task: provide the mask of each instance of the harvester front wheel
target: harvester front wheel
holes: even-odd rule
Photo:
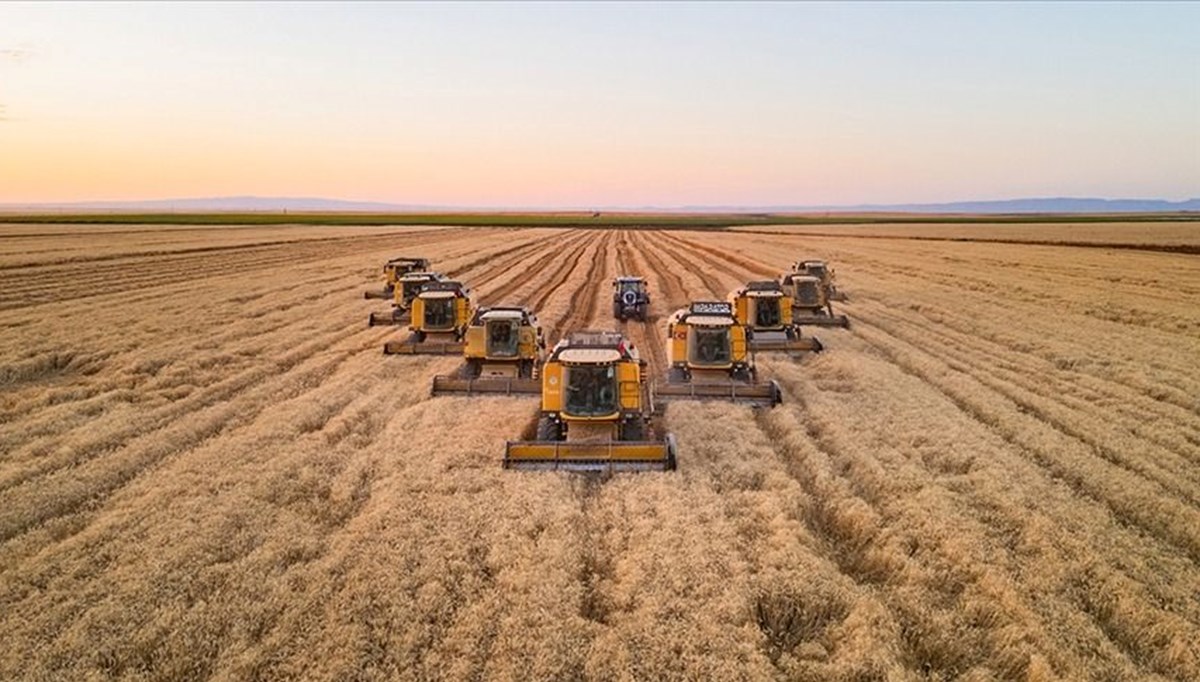
[[[558,441],[562,440],[562,433],[561,424],[556,420],[548,416],[540,417],[537,425],[536,438],[537,441]]]
[[[642,441],[646,439],[646,433],[645,422],[639,419],[636,419],[622,423],[619,435],[619,440],[626,441]]]
[[[476,360],[470,360],[463,366],[463,376],[468,379],[472,379],[480,377],[482,373],[482,366],[480,362]]]

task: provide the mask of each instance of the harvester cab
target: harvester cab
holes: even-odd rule
[[[661,439],[655,438],[652,423],[653,408],[651,394],[644,375],[644,365],[633,345],[617,331],[582,331],[571,333],[553,348],[541,372],[541,407],[535,441],[508,441],[503,462],[505,468],[594,472],[613,472],[675,469],[676,451],[674,437],[668,433]]]
[[[408,273],[417,271],[428,270],[430,264],[428,259],[420,257],[397,257],[388,260],[383,267],[383,275],[385,282],[384,289],[364,292],[364,298],[371,299],[385,299],[393,297],[396,284],[399,278]]]
[[[466,332],[463,350],[465,363],[456,375],[434,376],[432,395],[467,394],[538,395],[541,391],[541,384],[536,375],[545,349],[545,341],[535,315],[521,307],[492,306],[477,309]]]
[[[647,320],[650,298],[644,278],[632,276],[619,276],[612,281],[613,289],[613,317],[622,321],[632,317],[642,321]]]
[[[459,281],[427,281],[411,304],[410,336],[403,341],[395,340],[387,342],[384,349],[384,354],[461,354],[464,348],[463,338],[471,318],[471,305],[468,290]]]
[[[773,406],[783,401],[778,382],[758,383],[746,327],[737,322],[730,302],[692,302],[689,308],[676,311],[669,319],[667,333],[670,368],[666,386],[654,386],[654,396],[660,403],[675,400],[724,400],[755,405]]]
[[[393,307],[391,311],[378,313],[372,313],[369,317],[369,326],[392,325],[400,325],[407,324],[410,320],[410,309],[413,301],[427,284],[433,282],[444,281],[444,276],[436,272],[419,271],[403,274],[398,278],[393,289]]]
[[[828,300],[835,301],[844,301],[848,298],[837,289],[834,270],[828,266],[824,260],[803,260],[796,263],[792,268],[796,272],[816,277],[820,279],[825,290],[825,295]]]
[[[821,351],[823,347],[819,340],[814,337],[802,338],[799,328],[794,324],[792,316],[792,300],[775,280],[750,282],[744,287],[730,293],[729,301],[738,323],[750,329],[749,349],[756,351]]]
[[[783,274],[781,281],[781,286],[785,293],[792,297],[793,319],[794,324],[802,326],[832,326],[849,327],[849,321],[846,315],[835,315],[822,282],[818,277],[796,272]]]

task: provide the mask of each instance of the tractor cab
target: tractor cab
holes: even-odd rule
[[[622,321],[632,317],[642,321],[647,320],[648,308],[650,299],[645,278],[630,276],[619,276],[612,281],[613,289],[613,316]]]

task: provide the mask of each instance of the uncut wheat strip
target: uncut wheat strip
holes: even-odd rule
[[[1029,519],[1030,502],[1014,499],[1013,463],[994,461],[1015,458],[1009,446],[961,413],[937,393],[869,357],[840,358],[830,355],[817,360],[814,374],[771,361],[779,379],[803,399],[810,429],[817,429],[823,442],[842,460],[842,467],[888,519],[883,535],[899,551],[921,559],[936,584],[970,586],[958,598],[967,613],[991,614],[983,622],[993,623],[988,639],[999,641],[1001,650],[1010,648],[1007,636],[1033,637],[1043,655],[1060,671],[1081,670],[1094,651],[1108,649],[1106,657],[1123,667],[1154,654],[1160,644],[1182,647],[1196,626],[1163,610],[1140,620],[1170,634],[1166,639],[1128,637],[1113,639],[1116,649],[1102,642],[1109,635],[1104,621],[1095,622],[1066,594],[1074,576],[1068,567],[1095,566],[1094,550],[1072,540],[1072,531],[1046,542],[1042,535],[1054,516]],[[1120,582],[1113,579],[1099,588],[1128,599],[1148,597],[1138,589],[1112,590]],[[1064,539],[1077,552],[1069,565],[1058,559]],[[1063,622],[1072,623],[1070,639],[1060,640],[1057,631]],[[1027,550],[1034,542],[1045,543],[1040,552]],[[1009,517],[1005,524],[997,524],[998,513]],[[1041,562],[1042,552],[1054,558]],[[939,401],[952,409],[937,408]],[[1162,665],[1170,670],[1177,662]],[[889,593],[895,580],[887,581]]]
[[[965,432],[923,424],[924,421],[961,419],[957,410],[913,409],[906,420],[888,428],[882,439],[897,444],[912,443],[915,451],[912,461],[930,463],[947,475],[956,498],[979,509],[962,511],[1003,529],[1013,547],[1024,550],[1015,554],[996,553],[989,563],[1010,564],[1013,558],[1030,565],[1012,571],[1016,576],[1047,575],[1041,583],[1028,585],[1042,593],[1032,601],[1040,611],[1067,594],[1082,592],[1086,608],[1093,611],[1095,604],[1122,603],[1125,613],[1101,613],[1095,617],[1099,625],[1137,660],[1156,660],[1163,670],[1195,670],[1198,659],[1194,645],[1200,613],[1191,597],[1198,586],[1195,566],[1184,557],[1159,556],[1161,548],[1146,544],[1146,538],[1116,524],[1107,511],[1085,499],[1062,495],[1067,489],[1043,478],[1034,465],[1011,447],[994,448],[981,443],[976,448],[993,454],[959,456],[951,454],[970,441]],[[824,416],[823,429],[845,432],[847,439],[856,439],[871,427],[853,424],[863,405],[854,400],[841,412]],[[905,411],[903,400],[917,392],[900,386],[911,379],[895,377],[870,383],[897,393],[897,407],[877,408],[866,413],[895,415]],[[863,382],[858,361],[852,365],[833,365],[830,387]],[[822,402],[836,402],[843,390],[831,392],[806,391],[815,414],[819,415]],[[887,491],[885,485],[897,479],[896,467],[889,467],[886,476],[875,476],[885,500],[901,499],[901,495]],[[1061,608],[1046,618],[1053,623],[1063,615]],[[1119,574],[1115,567],[1135,577],[1136,583]],[[1075,584],[1083,573],[1095,580]],[[824,357],[817,366],[827,365],[834,358]],[[1060,529],[1069,516],[1073,526]],[[1130,562],[1133,557],[1144,557],[1144,563]],[[1000,441],[997,435],[989,434],[991,441]]]
[[[1080,283],[1063,284],[1046,277],[1034,278],[1021,263],[990,270],[976,260],[971,260],[972,266],[969,270],[956,265],[955,271],[940,272],[922,265],[887,266],[879,263],[873,264],[876,270],[911,276],[916,270],[923,282],[942,284],[968,291],[990,294],[993,298],[1011,303],[1035,306],[1038,311],[1068,312],[1097,319],[1121,323],[1133,323],[1140,327],[1153,328],[1162,334],[1192,337],[1200,326],[1200,319],[1190,310],[1179,306],[1179,292],[1173,292],[1157,297],[1133,294],[1118,295],[1108,278],[1087,279]]]
[[[1001,279],[1011,279],[1014,267],[1019,267],[1023,276],[1058,279],[1070,284],[1088,284],[1104,278],[1116,293],[1141,299],[1178,300],[1178,296],[1200,293],[1200,283],[1197,279],[1191,256],[1123,251],[1114,252],[1097,249],[1075,249],[1047,246],[1032,248],[1023,244],[1002,244],[926,243],[909,241],[849,240],[824,240],[815,241],[822,249],[832,249],[842,259],[871,261],[882,256],[890,262],[907,262],[916,270],[947,268],[968,261],[1001,270]],[[751,248],[777,251],[780,244],[813,244],[811,239],[786,237],[769,239],[754,236],[744,242]]]
[[[389,234],[363,237],[340,237],[323,240],[304,240],[274,244],[227,247],[219,251],[205,250],[195,253],[171,253],[141,257],[124,258],[108,263],[28,268],[0,273],[0,285],[4,286],[0,307],[13,308],[85,298],[114,291],[122,291],[191,280],[202,274],[207,276],[243,270],[250,266],[267,267],[289,265],[362,250],[362,244],[382,244],[393,239]],[[442,232],[413,238],[414,242],[441,239]]]
[[[1122,418],[1130,430],[1151,439],[1182,456],[1195,458],[1200,440],[1200,416],[1174,403],[1159,400],[1125,384],[1101,379],[1077,369],[1075,363],[1062,363],[1024,350],[1024,344],[1008,335],[1002,319],[992,322],[987,312],[965,316],[950,309],[922,304],[913,309],[908,307],[904,316],[897,318],[909,326],[918,327],[922,335],[945,336],[980,353],[993,355],[989,366],[1007,373],[1027,388],[1071,401],[1077,409],[1102,408],[1107,418]],[[896,305],[859,298],[860,308],[892,314]],[[1150,425],[1163,427],[1151,430]]]
[[[180,273],[172,270],[167,274],[171,281],[160,288],[149,289],[139,294],[132,294],[127,290],[112,295],[105,287],[113,282],[86,277],[86,282],[90,288],[91,299],[87,302],[89,311],[106,310],[117,304],[123,306],[128,303],[138,301],[161,301],[169,294],[181,288],[186,289],[196,288],[196,271],[205,274],[201,281],[219,275],[239,275],[253,266],[272,267],[277,269],[275,277],[282,280],[286,278],[286,274],[294,271],[296,258],[282,252],[269,261],[256,260],[252,255],[249,260],[227,261],[218,270],[211,268]],[[0,320],[9,321],[23,317],[64,319],[63,313],[73,308],[68,304],[54,303],[52,308],[45,308],[48,304],[43,303],[26,308],[0,312]],[[0,352],[7,355],[21,348],[7,345]],[[463,233],[460,238],[466,243],[471,237],[470,233]],[[312,262],[313,258],[305,258],[299,262]],[[327,257],[332,254],[315,254],[319,257]],[[51,284],[58,287],[62,282],[56,281]],[[280,270],[281,264],[289,267]],[[378,273],[377,264],[372,270]],[[181,282],[181,274],[187,281]],[[77,274],[70,277],[80,279]],[[311,251],[308,256],[314,255]]]
[[[194,254],[169,254],[159,257],[136,258],[129,261],[98,266],[76,265],[69,268],[58,268],[39,277],[29,278],[22,272],[14,276],[27,280],[23,287],[11,287],[5,291],[13,307],[23,307],[105,295],[112,291],[127,291],[194,280],[198,274],[210,277],[257,267],[289,268],[301,263],[378,248],[396,238],[389,235],[376,235],[365,237],[333,237],[331,243],[319,243],[316,239],[265,246],[231,247],[221,252],[202,251]],[[439,231],[422,235],[414,235],[406,242],[409,246],[471,238],[470,230],[457,231]],[[392,253],[395,248],[389,248],[385,253]]]
[[[1082,358],[1090,358],[1081,369],[1101,379],[1118,381],[1193,411],[1197,409],[1193,388],[1200,389],[1191,370],[1194,340],[1183,341],[1177,336],[1160,334],[1152,330],[1137,327],[1136,332],[1142,343],[1129,344],[1130,326],[1080,315],[1066,318],[1081,331],[1070,339],[1062,338],[1061,329],[1066,322],[1062,315],[1048,316],[1002,299],[979,295],[959,287],[944,285],[931,285],[917,274],[897,269],[877,282],[864,282],[861,290],[869,297],[876,297],[897,305],[918,305],[915,301],[929,301],[926,305],[955,300],[960,308],[971,306],[1001,311],[1021,321],[1019,329],[1009,325],[992,332],[1012,338],[1021,350],[1036,352],[1054,362],[1073,362]],[[1133,366],[1152,369],[1152,373],[1143,372],[1135,373],[1107,369],[1111,362],[1118,367]],[[869,269],[855,273],[860,279],[873,277]],[[1046,347],[1042,338],[1056,339],[1055,347]],[[1092,348],[1104,348],[1104,354],[1093,357]],[[853,317],[853,301],[844,305]]]
[[[991,390],[972,377],[952,370],[942,360],[865,322],[855,327],[855,333],[865,339],[899,365],[925,379],[941,390],[964,410],[973,413],[980,421],[993,427],[1009,441],[1025,449],[1053,474],[1061,477],[1081,492],[1107,504],[1117,516],[1148,531],[1157,538],[1173,545],[1194,558],[1200,550],[1200,538],[1196,534],[1198,514],[1194,508],[1162,495],[1161,487],[1115,466],[1033,416],[1024,413],[1017,404]]]
[[[318,244],[313,240],[270,247],[238,249],[228,253],[206,253],[194,256],[139,259],[130,264],[120,263],[101,268],[86,268],[79,266],[46,274],[42,277],[29,279],[24,286],[5,289],[0,307],[15,308],[53,304],[102,296],[110,293],[144,289],[191,281],[199,274],[209,277],[238,272],[255,267],[284,269],[293,267],[298,263],[321,260],[340,255],[359,253],[365,248],[364,239],[370,239],[369,244],[382,244],[393,238],[386,236],[360,239],[342,238],[331,244]],[[425,241],[438,239],[440,235],[425,236]]]
[[[779,236],[800,237],[818,237],[842,239],[886,237],[903,240],[930,238],[965,240],[1009,239],[1016,240],[1038,240],[1048,242],[1119,243],[1162,245],[1200,243],[1196,230],[1195,221],[1162,222],[1064,223],[984,223],[972,222],[935,224],[883,223],[848,225],[741,226],[732,229],[736,232],[744,232],[749,236],[761,233],[775,233]]]
[[[246,246],[271,242],[299,241],[344,236],[369,236],[402,233],[395,228],[304,227],[294,226],[278,228],[244,228],[226,229],[213,227],[184,230],[145,230],[121,233],[97,232],[84,228],[75,232],[48,232],[37,235],[6,238],[0,233],[0,270],[28,267],[104,261],[124,257],[159,255],[198,249]]]
[[[885,264],[878,260],[879,253],[864,248],[863,253],[873,257],[843,253],[834,265],[842,264],[841,271],[843,278],[883,267],[892,275],[903,277],[920,286],[929,286],[931,268],[936,269],[950,262],[961,271],[964,263],[971,262],[971,272],[989,272],[985,284],[972,286],[995,289],[995,282],[1004,282],[1003,287],[1024,286],[1034,291],[1033,301],[1045,303],[1034,312],[1039,317],[1045,317],[1043,310],[1061,307],[1056,301],[1055,293],[1067,292],[1071,295],[1065,299],[1076,312],[1098,319],[1121,319],[1123,315],[1147,324],[1165,327],[1175,333],[1197,326],[1195,314],[1181,316],[1179,303],[1190,283],[1200,293],[1200,280],[1192,267],[1189,271],[1182,262],[1179,271],[1161,272],[1162,264],[1145,268],[1155,273],[1166,289],[1159,297],[1163,300],[1156,304],[1143,292],[1123,297],[1121,308],[1123,314],[1110,307],[1112,285],[1092,277],[1065,287],[1046,282],[1045,278],[1029,271],[1029,267],[1020,261],[1014,261],[1012,252],[1003,256],[1009,267],[987,270],[980,262],[990,253],[1000,253],[994,247],[983,256],[975,255],[969,259],[946,255],[946,251],[908,250],[895,249],[894,260]],[[779,254],[780,244],[753,242],[748,246],[756,253]],[[1128,278],[1127,270],[1106,266],[1096,277],[1116,278]],[[948,291],[948,298],[952,299],[963,290],[963,282],[954,283],[952,274],[940,278],[944,284],[948,278],[953,285]],[[1007,291],[997,291],[999,298],[1008,304]],[[1102,301],[1096,298],[1096,291],[1105,292]],[[1016,252],[1022,259],[1027,250],[1023,248]],[[854,279],[846,279],[842,288],[848,283],[856,284]],[[1061,253],[1055,263],[1062,264]],[[1148,301],[1152,303],[1151,310],[1146,310]],[[784,265],[776,255],[771,258]]]
[[[1071,396],[1077,385],[1068,379],[1056,381],[1058,373],[1051,367],[1017,363],[1003,359],[1004,347],[988,348],[972,342],[973,336],[946,333],[945,328],[915,323],[908,317],[892,314],[886,308],[860,307],[860,317],[911,343],[937,350],[939,355],[1063,433],[1091,447],[1093,451],[1114,464],[1150,480],[1189,502],[1196,503],[1200,494],[1200,481],[1193,466],[1200,452],[1179,431],[1184,425],[1173,422],[1165,428],[1178,438],[1167,437],[1176,447],[1162,446],[1145,426],[1146,413],[1131,414],[1122,409],[1120,399],[1110,400],[1107,394]],[[1200,439],[1200,433],[1194,432],[1193,438]]]
[[[219,597],[227,584],[247,579],[233,569],[246,555],[257,553],[261,545],[278,537],[274,559],[287,560],[291,537],[286,531],[298,525],[328,526],[330,520],[341,523],[339,508],[351,513],[359,502],[353,500],[353,485],[346,500],[329,499],[326,476],[335,473],[343,458],[328,456],[329,439],[311,428],[326,417],[325,407],[303,395],[269,405],[250,432],[226,434],[174,461],[152,478],[124,489],[92,526],[64,546],[55,546],[53,560],[34,563],[28,570],[41,572],[58,587],[56,609],[41,608],[38,612],[59,613],[59,621],[84,631],[100,626],[120,627],[127,614],[144,613],[121,629],[137,624],[145,631],[155,619],[165,618],[180,623],[178,610],[204,611],[206,601]],[[119,558],[98,570],[57,577],[61,565],[97,554]],[[390,386],[380,380],[372,398],[385,406],[398,397],[409,401],[423,397],[424,389]],[[303,557],[319,549],[322,534],[307,529],[312,541],[296,543]],[[257,573],[272,576],[276,571],[260,557]],[[176,511],[165,519],[156,511],[166,507]],[[43,600],[43,591],[30,591],[28,599]],[[191,624],[185,631],[205,628],[203,620]],[[282,534],[271,531],[272,521],[280,522]],[[67,645],[72,639],[69,632],[58,638]],[[376,371],[366,362],[362,370]],[[251,606],[253,598],[240,603]]]
[[[827,536],[806,523],[816,515],[827,491],[807,473],[796,470],[792,454],[777,447],[778,442],[759,427],[762,414],[743,407],[683,404],[669,408],[668,418],[686,455],[680,465],[686,477],[702,477],[724,503],[726,516],[737,526],[740,537],[738,548],[750,565],[751,587],[745,596],[756,624],[767,640],[762,646],[783,674],[793,675],[804,669],[827,677],[898,668],[899,626],[873,588],[859,583],[842,569],[838,552],[829,545]],[[729,434],[739,434],[736,444],[729,442]],[[824,649],[828,657],[823,660],[819,649]]]
[[[1118,396],[1156,412],[1179,415],[1190,422],[1199,406],[1185,387],[1195,382],[1187,363],[1191,350],[1174,339],[1157,339],[1136,326],[1099,325],[1073,317],[1046,318],[1038,312],[960,293],[941,299],[928,300],[929,292],[899,283],[883,295],[863,294],[858,303],[877,300],[881,306],[909,311],[912,316],[924,316],[939,324],[958,325],[983,338],[996,341],[1013,353],[1032,355],[1052,364],[1056,370],[1066,370],[1065,376],[1079,375],[1097,390]],[[957,312],[969,306],[981,312],[966,318]],[[1014,318],[1023,320],[1018,327],[1009,322]],[[960,305],[946,307],[950,300]],[[1071,334],[1063,334],[1064,329],[1073,329]],[[1144,368],[1154,373],[1146,377]],[[1129,343],[1136,338],[1140,343]]]
[[[1032,304],[1039,311],[1067,311],[1101,320],[1135,323],[1140,326],[1153,328],[1165,334],[1192,335],[1200,325],[1200,317],[1179,302],[1200,292],[1200,283],[1194,271],[1193,256],[1154,254],[1135,259],[1102,253],[1068,260],[1061,251],[1044,255],[1041,248],[1012,247],[1007,249],[976,247],[952,257],[942,253],[897,253],[895,266],[876,260],[865,263],[866,269],[908,276],[919,275],[923,282],[946,284],[966,290],[990,293],[1004,302]],[[1128,280],[1136,278],[1139,267],[1152,274],[1153,281],[1143,276],[1136,285],[1128,285]],[[1046,266],[1038,268],[1036,259],[1046,259]],[[1094,264],[1086,268],[1079,267],[1079,261]],[[1156,290],[1146,289],[1151,281]]]
[[[447,652],[461,651],[488,658],[504,658],[500,650],[525,641],[569,655],[588,630],[579,614],[579,565],[572,524],[578,511],[565,476],[516,477],[501,471],[486,453],[497,449],[496,437],[526,406],[499,398],[474,402],[477,428],[452,434],[440,428],[450,410],[462,409],[467,398],[426,402],[405,412],[405,428],[388,427],[372,447],[388,455],[363,512],[331,539],[329,552],[306,573],[320,578],[296,609],[289,609],[262,648],[261,657],[286,660],[288,668],[302,671],[305,677],[337,677],[367,662],[384,670],[437,670],[439,666],[468,665]],[[417,444],[407,432],[430,433],[429,442]],[[511,635],[498,635],[498,629],[513,630]]]
[[[273,315],[281,321],[273,324],[269,317],[242,325],[245,331],[228,331],[211,338],[206,344],[214,348],[227,348],[234,339],[249,336],[261,338],[271,338],[271,333],[283,326],[298,327],[309,313],[302,309],[296,307],[298,300],[280,302],[273,296],[271,302]],[[237,354],[251,358],[259,356],[271,356],[286,349],[288,341],[285,337],[279,337],[283,343],[275,347],[266,346],[258,347],[241,347]],[[335,292],[327,292],[312,301],[323,307]],[[227,312],[217,312],[212,317],[219,320],[227,316],[234,316],[236,308],[232,308]],[[171,340],[165,344],[172,347],[167,353],[168,357],[175,353],[174,348],[177,344]],[[170,310],[165,310],[165,316],[171,317],[177,314]],[[22,424],[20,430],[28,434],[28,424]],[[143,347],[144,343],[138,342],[134,347]],[[38,444],[39,449],[47,445],[43,442]],[[142,361],[134,364],[140,365]],[[471,253],[476,253],[474,248]]]
[[[78,467],[76,467],[72,472],[72,474],[77,474],[78,472]],[[96,465],[102,467],[105,466],[102,464],[100,465]],[[73,483],[78,483],[78,481],[73,481]]]

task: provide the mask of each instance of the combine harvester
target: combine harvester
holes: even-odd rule
[[[793,352],[808,351],[819,352],[824,347],[816,337],[802,337],[792,318],[793,305],[791,297],[787,295],[776,280],[749,282],[746,286],[729,293],[729,301],[738,324],[750,328],[749,347],[751,351],[778,351]]]
[[[793,267],[793,271],[819,278],[825,290],[826,298],[831,301],[845,301],[849,298],[837,289],[834,270],[829,267],[825,261],[812,259],[799,261]]]
[[[368,327],[379,326],[403,325],[410,321],[410,309],[413,301],[427,283],[446,280],[441,273],[420,271],[407,273],[398,278],[393,289],[393,306],[391,311],[379,313],[370,313]]]
[[[398,257],[388,260],[383,267],[383,274],[385,282],[384,288],[380,290],[364,291],[364,299],[385,299],[392,298],[397,280],[402,276],[411,272],[428,270],[430,264],[428,259],[420,257]]]
[[[630,318],[635,318],[643,322],[647,320],[650,297],[644,278],[633,276],[620,276],[612,280],[613,292],[612,302],[614,318],[624,321]]]
[[[660,440],[653,438],[651,392],[645,380],[643,363],[633,345],[617,331],[582,331],[571,333],[554,347],[541,372],[541,408],[534,441],[508,441],[502,466],[512,469],[594,472],[651,471],[673,470],[676,465],[676,447],[673,435],[667,434]]]
[[[524,307],[494,306],[477,309],[465,334],[464,364],[455,375],[438,375],[433,378],[432,392],[434,396],[461,394],[470,395],[538,395],[541,391],[541,383],[537,375],[546,345],[536,317]]]
[[[385,342],[384,354],[461,354],[464,350],[463,338],[471,319],[471,307],[469,292],[459,281],[433,281],[425,284],[419,294],[413,299],[411,308],[412,320],[409,327],[411,334],[407,339]]]
[[[787,296],[792,297],[793,323],[802,326],[849,327],[849,320],[847,316],[834,314],[831,301],[827,298],[825,287],[819,277],[796,272],[783,274],[781,281],[781,287]]]
[[[668,355],[670,367],[666,386],[654,386],[654,397],[658,403],[680,400],[717,400],[771,407],[782,403],[782,392],[777,382],[757,383],[753,355],[750,351],[747,328],[738,322],[728,302],[692,302],[689,308],[676,311],[669,319],[667,334]]]

